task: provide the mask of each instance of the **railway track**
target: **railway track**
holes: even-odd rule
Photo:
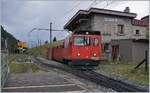
[[[87,80],[95,83],[102,86],[113,89],[114,90],[120,92],[147,92],[149,91],[147,87],[146,88],[142,86],[137,86],[127,83],[124,82],[120,80],[116,80],[112,78],[108,77],[96,72],[93,70],[88,70],[84,71],[75,69],[67,66],[63,64],[59,63],[61,65],[58,65],[48,64],[37,58],[33,61],[37,61],[35,62],[37,63],[48,68],[49,67],[50,67],[62,70],[69,73],[73,74],[81,78],[83,78]]]

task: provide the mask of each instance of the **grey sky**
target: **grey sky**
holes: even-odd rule
[[[40,1],[33,0],[35,1],[26,0],[28,1],[18,0],[2,0],[1,6],[2,10],[2,24],[7,31],[14,35],[17,39],[22,40],[28,41],[29,39],[33,41],[34,41],[38,38],[42,40],[42,41],[50,39],[49,38],[49,32],[43,31],[35,31],[31,33],[31,37],[29,38],[27,34],[32,28],[49,28],[49,23],[52,22],[53,22],[53,29],[63,29],[64,24],[80,9],[88,9],[91,7],[104,8],[109,9],[123,11],[127,5],[128,7],[129,5],[131,12],[136,13],[138,14],[137,19],[141,19],[140,18],[149,14],[149,2],[147,1],[103,1],[99,1],[97,0],[94,4],[93,1],[70,1],[66,0],[62,1],[57,0],[49,1],[47,0],[43,1],[38,0]],[[53,36],[55,36],[60,39],[64,38],[67,33],[68,32],[53,32]],[[90,4],[93,3],[92,5]],[[109,6],[106,5],[108,4]]]

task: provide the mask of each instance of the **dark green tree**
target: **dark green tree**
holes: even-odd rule
[[[17,48],[17,44],[18,40],[12,35],[5,30],[4,29],[2,25],[1,27],[1,35],[2,41],[1,42],[1,46],[4,46],[4,40],[7,40],[7,44],[9,52],[13,52],[15,48],[16,49]]]

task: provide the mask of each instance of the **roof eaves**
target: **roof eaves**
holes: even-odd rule
[[[91,10],[90,8],[88,12],[91,13],[91,12],[96,13],[108,14],[115,15],[124,16],[134,18],[138,15],[135,13],[128,13],[119,11],[111,10],[101,9],[95,8],[91,8]]]
[[[119,11],[111,10],[105,9],[91,8],[87,11],[88,10],[79,10],[69,21],[65,24],[64,29],[68,28],[69,24],[78,16],[81,14],[85,14],[96,13],[107,14],[116,15],[128,17],[133,18],[134,18],[138,15],[135,13],[127,13]]]
[[[69,24],[80,14],[87,14],[87,11],[85,10],[79,10],[68,22],[64,25],[64,29],[66,29]]]

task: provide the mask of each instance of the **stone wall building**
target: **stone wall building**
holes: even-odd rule
[[[149,23],[144,20],[138,20],[134,18],[138,15],[135,13],[130,13],[130,10],[128,6],[123,12],[119,11],[110,10],[104,9],[95,8],[91,8],[88,10],[80,10],[65,24],[64,29],[68,29],[70,31],[83,30],[100,31],[102,35],[102,40],[104,51],[105,57],[107,57],[109,59],[113,58],[112,57],[112,51],[114,47],[111,45],[111,41],[113,40],[128,39],[146,39],[146,35],[148,24]]]
[[[139,63],[144,59],[146,55],[145,54],[146,51],[148,51],[149,45],[149,40],[147,39],[120,39],[116,40],[112,40],[111,43],[112,47],[116,47],[115,50],[113,48],[113,51],[116,51],[114,52],[112,52],[112,60],[115,61],[119,60],[132,63]]]

